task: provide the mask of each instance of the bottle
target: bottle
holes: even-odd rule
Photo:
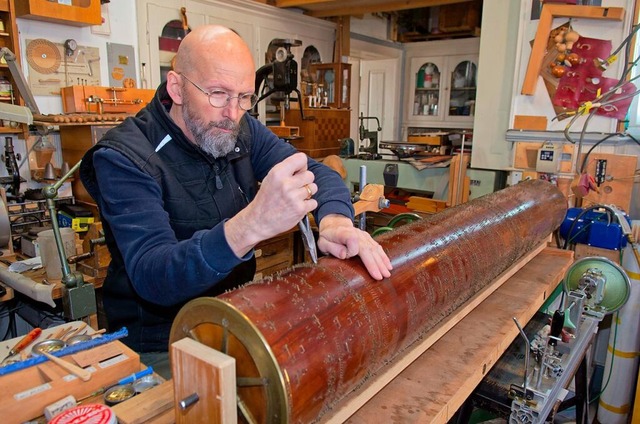
[[[11,84],[7,78],[5,77],[0,77],[0,97],[11,97],[12,92],[12,88]]]
[[[424,86],[425,76],[425,72],[424,68],[421,67],[418,72],[417,75],[416,87],[419,88],[423,88]]]
[[[433,75],[431,74],[425,73],[423,87],[426,88],[431,88],[432,86],[432,81]]]

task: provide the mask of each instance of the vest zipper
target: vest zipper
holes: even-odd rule
[[[219,190],[220,190],[224,187],[223,186],[222,180],[219,174],[220,170],[220,169],[216,163],[215,165],[214,163],[213,168],[215,175],[216,188]]]

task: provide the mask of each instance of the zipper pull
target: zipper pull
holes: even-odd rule
[[[215,175],[216,189],[220,190],[223,188],[223,184],[221,178],[219,174],[219,169],[218,165],[214,165],[213,168]]]

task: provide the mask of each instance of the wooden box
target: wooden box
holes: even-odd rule
[[[302,152],[313,158],[320,159],[330,155],[338,155],[340,151],[340,140],[350,136],[350,110],[344,109],[304,109],[305,120],[301,119],[300,110],[290,110],[286,111],[286,121],[288,125],[299,127],[301,139],[291,141],[292,145]]]
[[[15,2],[16,12],[16,16],[24,18],[75,26],[101,25],[102,21],[100,0],[72,0],[72,5],[63,4],[47,0],[18,0]]]
[[[288,232],[264,241],[258,244],[255,249],[256,263],[256,273],[253,279],[260,279],[281,270],[291,267],[294,263],[293,240],[294,232]]]
[[[156,90],[148,89],[127,88],[121,87],[107,87],[75,85],[61,88],[61,93],[63,104],[63,111],[66,113],[90,113],[94,114],[117,113],[122,113],[135,114],[152,100]],[[101,99],[101,103],[96,102],[95,99]]]
[[[621,252],[618,250],[613,250],[607,249],[591,246],[584,244],[575,244],[575,259],[577,260],[586,257],[604,257],[620,265]]]
[[[57,401],[68,395],[72,395],[77,399],[87,396],[101,388],[115,383],[120,379],[141,370],[139,355],[117,340],[100,346],[63,357],[63,359],[92,371],[92,378],[86,382],[81,380],[51,361],[47,361],[19,371],[0,377],[0,393],[4,394],[0,405],[0,416],[13,422],[22,422],[31,420],[42,415],[45,406]]]

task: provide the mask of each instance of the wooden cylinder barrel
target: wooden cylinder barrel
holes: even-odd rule
[[[394,268],[390,278],[380,281],[373,280],[357,257],[346,261],[323,256],[317,264],[304,264],[215,298],[197,299],[183,308],[173,324],[171,342],[188,335],[236,357],[238,379],[261,376],[271,387],[238,388],[239,395],[257,422],[284,422],[307,423],[316,421],[342,398],[498,276],[516,261],[541,244],[560,224],[566,211],[566,200],[553,184],[537,180],[522,183],[401,227],[377,238],[391,259]],[[213,322],[217,325],[200,325]]]

